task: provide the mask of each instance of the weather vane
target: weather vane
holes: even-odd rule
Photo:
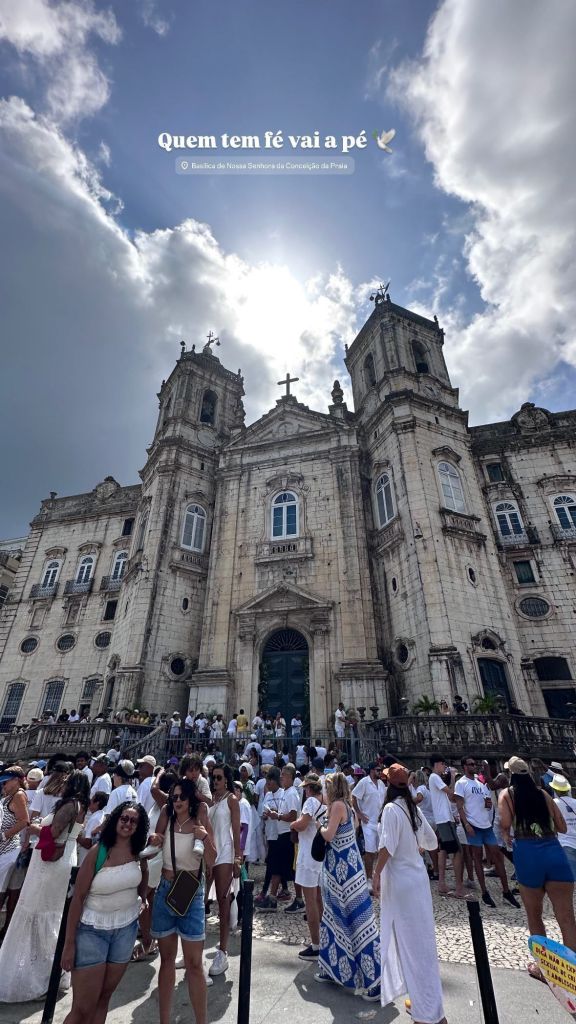
[[[391,281],[390,280],[384,285],[381,284],[376,292],[370,295],[370,301],[375,302],[375,305],[379,305],[389,299],[388,292]]]
[[[212,331],[209,331],[207,338],[208,339],[203,349],[203,354],[211,354],[211,346],[214,344],[220,346],[219,338],[215,337]]]

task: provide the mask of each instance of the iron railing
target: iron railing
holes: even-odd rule
[[[104,591],[111,592],[120,590],[122,583],[122,578],[109,575],[102,577],[100,585],[100,591]]]
[[[59,585],[56,581],[55,583],[45,586],[39,583],[32,586],[30,593],[30,599],[39,599],[51,597],[55,597],[57,594]]]
[[[576,526],[565,528],[560,525],[561,524],[550,523],[551,531],[555,541],[564,542],[576,542]]]
[[[93,577],[88,580],[82,581],[70,580],[65,583],[64,591],[64,595],[77,594],[86,594],[91,592],[93,587]]]

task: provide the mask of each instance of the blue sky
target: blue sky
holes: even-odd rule
[[[20,535],[50,489],[62,494],[89,490],[109,472],[124,484],[136,481],[155,422],[157,388],[178,357],[180,336],[199,345],[210,328],[222,335],[221,361],[244,372],[248,422],[269,409],[278,394],[275,383],[288,369],[301,378],[296,396],[316,408],[326,409],[334,376],[344,379],[343,348],[369,313],[372,282],[390,279],[393,300],[439,318],[446,331],[446,361],[473,423],[506,418],[528,398],[554,409],[572,407],[576,359],[574,294],[574,62],[575,8],[554,1],[512,0],[489,11],[481,0],[400,0],[273,3],[177,0],[110,3],[52,0],[0,0],[0,210],[4,240],[0,269],[3,347],[1,461],[11,485],[1,495],[0,536]],[[370,139],[351,176],[176,176],[175,156],[157,147],[157,134],[259,134],[269,131],[345,135],[366,131]],[[370,133],[395,127],[392,155],[379,151]]]

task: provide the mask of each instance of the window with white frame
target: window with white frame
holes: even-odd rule
[[[86,583],[91,579],[94,563],[94,558],[91,556],[85,556],[81,561],[79,565],[76,580],[77,584]]]
[[[298,536],[299,520],[298,500],[296,496],[293,492],[285,491],[275,496],[272,503],[272,522],[271,526],[273,539],[292,537]]]
[[[378,524],[380,528],[386,525],[395,515],[392,481],[391,474],[387,472],[381,475],[377,481],[375,490],[378,518]]]
[[[47,683],[42,709],[42,714],[50,712],[55,715],[58,712],[64,691],[65,684],[64,680],[53,680]]]
[[[517,506],[511,502],[500,502],[494,506],[494,513],[497,521],[500,534],[504,537],[515,535],[521,535],[525,532],[522,520]]]
[[[181,544],[181,546],[195,551],[202,552],[204,547],[206,520],[206,512],[203,507],[197,504],[192,504],[187,507],[185,514]]]
[[[572,530],[576,529],[576,499],[571,495],[562,494],[554,498],[553,503],[554,510],[560,527],[565,530]]]
[[[121,551],[116,554],[113,567],[112,578],[114,580],[119,580],[123,577],[128,555],[128,551]]]
[[[442,491],[444,507],[453,511],[465,514],[466,508],[460,475],[458,471],[451,463],[441,461],[438,465],[438,472]]]
[[[60,561],[56,560],[51,560],[46,566],[45,568],[41,586],[44,588],[50,588],[54,586],[58,579],[60,568]]]

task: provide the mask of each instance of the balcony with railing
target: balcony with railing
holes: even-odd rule
[[[37,600],[56,597],[59,586],[59,582],[54,582],[54,583],[46,585],[39,583],[32,586],[29,597],[32,600]]]
[[[566,543],[576,543],[576,524],[569,527],[563,527],[558,523],[550,523],[551,532],[555,542]]]
[[[100,585],[100,591],[111,592],[120,590],[122,583],[122,577],[115,577],[110,575],[102,577]]]
[[[313,557],[313,543],[311,537],[292,537],[279,539],[258,543],[256,550],[256,563],[279,561],[287,559],[307,559]]]
[[[93,585],[93,578],[82,581],[74,580],[70,580],[65,583],[64,592],[64,596],[71,595],[87,594],[92,591]]]
[[[533,526],[529,526],[524,530],[504,535],[497,530],[497,543],[498,547],[505,550],[518,548],[520,549],[541,544],[537,529]]]
[[[530,758],[539,758],[548,762],[552,759],[574,761],[576,757],[576,720],[503,715],[477,715],[464,714],[449,716],[437,715],[403,716],[364,723],[364,736],[377,740],[381,748],[391,754],[424,760],[432,753],[440,752],[452,760],[469,753],[485,757],[501,758],[515,754]]]

